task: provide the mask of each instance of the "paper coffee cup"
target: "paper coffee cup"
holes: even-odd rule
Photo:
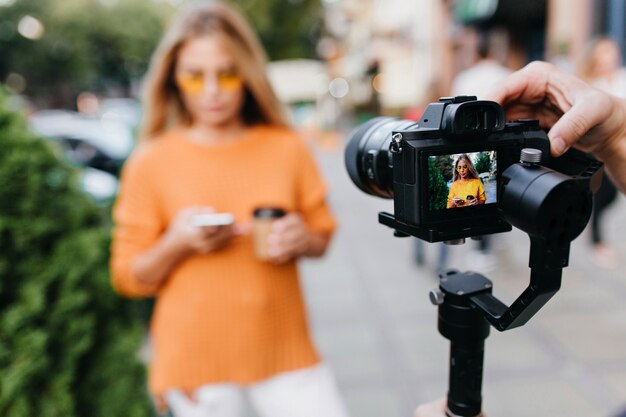
[[[274,207],[262,207],[254,210],[253,217],[253,241],[255,254],[259,260],[266,260],[270,259],[268,244],[267,240],[271,230],[273,222],[277,219],[286,215],[286,211],[282,209]]]

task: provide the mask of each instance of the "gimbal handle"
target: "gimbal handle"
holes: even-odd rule
[[[505,170],[500,191],[502,198],[499,209],[508,222],[528,233],[531,241],[529,259],[531,272],[529,285],[509,307],[492,295],[493,284],[485,276],[471,272],[460,273],[452,270],[440,275],[440,293],[431,294],[431,300],[439,305],[438,326],[440,333],[451,342],[448,400],[448,416],[475,416],[480,415],[482,404],[481,392],[484,351],[484,341],[489,333],[489,323],[501,332],[524,325],[560,289],[562,269],[568,265],[570,242],[581,233],[588,221],[591,211],[591,195],[599,186],[602,164],[576,151],[566,154],[564,167],[575,171],[582,166],[579,172],[560,172],[534,164],[515,164]]]
[[[438,318],[438,328],[440,333],[450,341],[450,359],[448,401],[448,415],[474,417],[480,414],[482,406],[482,381],[484,354],[484,342],[489,333],[490,324],[500,331],[508,330],[523,325],[560,289],[562,268],[553,269],[544,267],[545,257],[554,255],[554,250],[548,248],[541,240],[531,237],[531,266],[531,275],[530,284],[522,294],[508,307],[492,294],[493,284],[489,279],[480,274],[471,271],[462,273],[452,270],[446,271],[440,275],[439,293],[431,293],[431,300],[439,305]],[[569,243],[561,249],[561,259],[567,259]]]

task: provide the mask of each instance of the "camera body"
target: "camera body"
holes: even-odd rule
[[[449,240],[465,237],[508,231],[512,228],[497,211],[502,173],[511,165],[520,161],[520,153],[523,148],[533,148],[541,150],[542,159],[539,163],[547,165],[550,157],[548,137],[535,120],[528,120],[505,123],[503,109],[494,102],[478,101],[473,97],[456,97],[441,100],[428,106],[416,129],[392,133],[392,146],[401,137],[402,152],[392,150],[393,166],[394,213],[396,220],[421,230],[420,237],[430,241]],[[457,180],[460,190],[484,190],[485,198],[481,204],[471,204],[472,200],[482,198],[481,191],[470,193],[464,192],[459,196],[454,191]],[[458,169],[464,162],[466,166],[468,180],[462,178]],[[461,182],[475,182],[474,186],[461,186]],[[460,157],[463,161],[466,155],[471,161],[456,162]],[[442,177],[447,187],[443,188]]]
[[[418,123],[386,118],[374,120],[358,129],[346,149],[346,164],[350,175],[357,186],[367,193],[394,199],[394,214],[381,213],[379,219],[382,223],[394,228],[400,233],[415,236],[430,242],[445,241],[509,231],[513,228],[498,209],[503,179],[502,173],[510,166],[520,162],[521,149],[533,148],[541,151],[537,164],[550,165],[549,139],[536,120],[522,120],[505,123],[503,109],[495,102],[478,100],[472,96],[451,97],[429,104]]]
[[[500,332],[524,325],[560,289],[562,269],[568,265],[571,242],[585,229],[592,211],[592,194],[598,190],[602,176],[602,163],[574,148],[557,158],[551,158],[549,139],[536,120],[505,122],[503,109],[496,102],[478,101],[475,97],[461,96],[443,99],[429,105],[417,123],[390,118],[374,118],[354,130],[345,151],[346,168],[354,184],[367,194],[394,199],[394,214],[379,212],[379,222],[394,229],[396,236],[414,236],[430,242],[442,241],[457,243],[466,238],[508,231],[514,226],[527,233],[530,239],[529,264],[531,270],[529,286],[508,306],[492,295],[493,283],[480,273],[449,270],[440,272],[440,289],[431,292],[431,301],[439,306],[439,332],[451,341],[448,410],[453,415],[478,415],[481,409],[481,389],[484,340],[489,333],[489,323]]]

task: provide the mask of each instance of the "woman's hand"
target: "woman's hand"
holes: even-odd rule
[[[281,264],[308,253],[311,242],[310,235],[304,222],[300,215],[296,213],[291,213],[278,219],[273,222],[271,231],[268,237],[269,254],[273,263]]]
[[[455,208],[464,206],[466,202],[462,199],[458,197],[454,197],[452,200],[452,207]]]
[[[236,225],[222,226],[213,226],[201,227],[193,225],[192,221],[193,215],[200,214],[213,213],[214,209],[210,207],[189,207],[180,211],[172,222],[167,230],[153,247],[138,257],[135,261],[132,268],[135,275],[142,282],[153,284],[158,284],[164,281],[177,264],[192,254],[204,254],[216,251],[227,245],[235,235],[241,234],[241,226]]]
[[[168,229],[165,237],[170,243],[173,246],[188,254],[198,253],[203,254],[209,253],[218,250],[227,245],[230,240],[237,234],[237,229],[234,225],[218,226],[195,226],[192,221],[193,217],[198,214],[214,213],[216,211],[211,207],[190,207],[180,211]]]

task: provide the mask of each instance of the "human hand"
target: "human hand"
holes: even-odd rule
[[[559,71],[554,65],[543,62],[533,62],[506,78],[486,98],[498,102],[503,106],[508,119],[534,118],[539,120],[542,127],[551,129],[548,134],[551,144],[551,155],[560,156],[573,145],[586,152],[594,152],[601,160],[610,155],[619,145],[626,134],[626,126],[624,122],[626,114],[626,106],[614,97],[590,86],[576,77]]]
[[[444,397],[434,401],[418,406],[415,412],[414,417],[446,417],[447,399]]]
[[[269,255],[272,262],[277,264],[281,264],[306,253],[309,247],[309,233],[303,220],[299,214],[295,213],[289,213],[273,222],[271,231],[267,238]]]
[[[194,225],[192,220],[195,215],[201,214],[216,213],[212,207],[189,207],[180,211],[168,229],[166,236],[172,245],[179,248],[184,252],[205,254],[219,249],[225,246],[237,233],[237,228],[235,225],[213,226],[198,226]]]
[[[454,197],[452,201],[453,203],[453,207],[460,207],[465,205],[466,201],[458,197]]]

